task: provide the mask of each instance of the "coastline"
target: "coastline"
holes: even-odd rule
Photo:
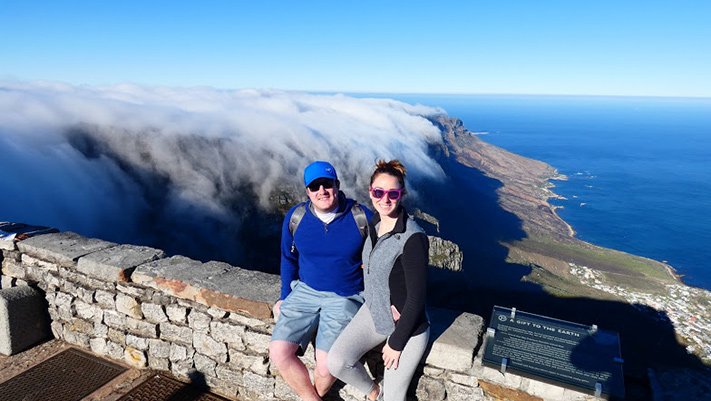
[[[557,187],[550,181],[565,181],[569,179],[566,175],[558,173],[557,169],[551,166],[554,169],[554,173],[547,178],[548,185],[545,188],[549,194],[549,196],[546,200],[546,202],[557,219],[567,227],[569,236],[579,241],[587,243],[593,246],[602,247],[599,245],[581,240],[576,237],[577,233],[573,226],[564,219],[557,213],[557,209],[563,209],[564,206],[550,204],[547,199],[557,199],[568,200],[564,196],[557,194],[551,189]],[[652,262],[657,263],[663,267],[671,279],[683,285],[693,288],[698,288],[705,291],[709,291],[699,287],[694,287],[684,282],[683,277],[673,266],[664,261],[660,261],[655,259],[649,258],[640,255],[628,254],[634,257],[646,259]],[[608,248],[615,251],[627,253],[613,248]]]
[[[660,263],[663,263],[668,270],[668,273],[675,279],[679,281],[685,285],[690,286],[690,285],[683,282],[683,276],[677,273],[676,269],[672,266],[666,263],[662,262]]]
[[[575,229],[557,213],[557,209],[563,209],[565,206],[555,205],[551,205],[548,199],[553,199],[568,200],[565,197],[554,192],[552,189],[556,187],[551,181],[567,181],[568,177],[566,175],[558,173],[557,169],[554,169],[554,174],[547,178],[547,185],[543,188],[548,192],[549,196],[546,201],[555,217],[559,219],[566,227],[568,231],[568,235],[571,237],[575,237],[576,233]]]
[[[575,229],[556,212],[563,206],[551,205],[550,200],[562,197],[551,190],[556,187],[552,181],[568,179],[547,163],[518,155],[483,141],[477,136],[470,135],[459,119],[441,115],[435,120],[441,129],[447,156],[466,167],[472,168],[501,183],[495,190],[498,197],[497,201],[501,209],[516,216],[525,235],[501,242],[508,250],[506,262],[513,265],[528,266],[530,270],[520,280],[541,285],[545,293],[563,300],[593,300],[592,304],[601,305],[612,302],[621,315],[609,317],[617,320],[609,323],[637,338],[645,334],[635,332],[636,328],[626,328],[625,324],[628,319],[650,319],[644,324],[659,330],[673,332],[677,340],[666,341],[668,355],[673,359],[675,345],[694,355],[706,364],[711,364],[711,324],[707,327],[706,322],[711,322],[711,308],[704,307],[711,302],[711,292],[687,285],[673,267],[667,263],[590,243],[577,238]],[[576,272],[578,268],[588,269],[593,279],[585,283]],[[694,293],[694,303],[686,302],[676,293]],[[634,349],[642,359],[644,351]]]
[[[575,237],[577,233],[576,232],[574,228],[567,222],[558,215],[557,210],[557,209],[561,209],[565,207],[563,206],[558,206],[552,205],[551,208],[551,212],[557,217],[561,220],[561,222],[565,224],[568,230],[568,235],[571,237]]]
[[[667,294],[650,293],[631,291],[627,287],[616,285],[602,274],[584,266],[578,266],[570,262],[571,274],[579,277],[580,283],[590,288],[601,291],[622,299],[631,305],[639,307],[640,311],[644,311],[643,305],[665,313],[671,321],[679,338],[686,346],[686,351],[699,357],[704,364],[711,367],[711,316],[704,304],[711,302],[711,291],[685,283],[682,277],[673,266],[665,262],[638,255],[630,254],[630,256],[647,260],[663,267],[669,278],[677,284],[666,284]],[[551,205],[547,200],[565,198],[550,190],[556,186],[550,181],[555,180],[561,180],[560,175],[556,174],[548,178],[549,185],[546,189],[549,193],[550,197],[545,201],[549,204],[552,214],[568,227],[568,235],[572,238],[595,247],[601,246],[577,239],[574,227],[558,214],[556,210],[564,206]],[[617,252],[623,252],[618,250],[612,249]]]
[[[593,246],[600,247],[600,245],[581,240],[576,237],[577,233],[573,226],[560,216],[557,212],[558,208],[563,210],[564,206],[550,204],[547,199],[559,199],[566,200],[567,198],[554,192],[552,188],[556,188],[555,184],[549,181],[565,181],[569,178],[565,175],[559,174],[556,169],[554,174],[547,178],[549,184],[545,189],[549,192],[549,196],[546,200],[554,216],[567,227],[569,236],[575,239],[589,244]],[[698,287],[694,287],[684,282],[682,275],[678,273],[676,269],[665,261],[661,261],[639,255],[629,254],[635,257],[647,259],[664,267],[669,277],[683,285],[694,288],[700,288]],[[612,248],[608,248],[620,252],[628,253]],[[701,288],[700,289],[708,291],[708,290]]]
[[[643,313],[660,315],[655,317],[663,320],[667,319],[671,321],[679,341],[686,346],[686,352],[697,356],[707,366],[711,366],[711,311],[705,306],[711,303],[711,291],[685,283],[682,277],[673,266],[665,262],[609,248],[603,248],[598,245],[577,239],[575,229],[555,211],[564,206],[550,205],[548,199],[559,199],[563,197],[550,190],[556,186],[552,182],[546,189],[550,196],[546,200],[553,215],[568,228],[568,235],[572,239],[596,248],[608,249],[612,251],[626,254],[633,258],[646,260],[661,267],[673,283],[664,284],[665,290],[663,294],[657,291],[651,293],[635,291],[626,286],[619,285],[603,274],[586,266],[578,266],[574,263],[569,262],[570,274],[578,278],[581,285],[597,291],[601,291],[614,297],[623,300]],[[557,176],[552,176],[547,180],[555,180]]]

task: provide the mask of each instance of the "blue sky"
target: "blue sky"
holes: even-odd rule
[[[176,86],[210,86],[218,88],[266,88],[313,91],[421,93],[497,93],[674,96],[711,96],[711,2],[707,1],[454,1],[132,1],[68,1],[0,0],[0,80],[45,80],[94,85],[125,83]]]

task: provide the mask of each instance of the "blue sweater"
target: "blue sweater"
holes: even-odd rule
[[[285,299],[291,291],[290,283],[297,278],[315,290],[332,292],[344,296],[349,296],[363,291],[363,276],[361,266],[361,254],[364,242],[350,208],[355,202],[351,199],[347,199],[343,193],[339,191],[339,205],[338,214],[332,222],[325,224],[312,213],[310,202],[306,203],[306,211],[297,229],[293,238],[289,230],[289,219],[298,205],[289,210],[285,217],[282,229],[281,248],[281,299]],[[361,205],[369,222],[373,212]],[[292,240],[295,244],[295,252],[291,252]]]

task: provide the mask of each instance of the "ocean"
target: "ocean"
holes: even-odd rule
[[[547,162],[569,178],[565,181],[554,181],[554,191],[565,199],[550,201],[560,207],[558,214],[575,229],[578,238],[602,246],[666,262],[675,268],[686,284],[711,290],[711,99],[615,97],[477,95],[387,95],[403,101],[441,107],[451,116],[460,118],[468,129],[479,134],[483,140],[518,154]]]

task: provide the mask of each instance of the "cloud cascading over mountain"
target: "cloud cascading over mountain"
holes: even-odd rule
[[[285,190],[302,193],[302,168],[312,160],[329,160],[338,168],[343,190],[364,200],[370,172],[376,159],[401,158],[409,168],[411,183],[423,179],[442,179],[444,174],[439,164],[428,155],[428,146],[442,143],[440,132],[425,116],[444,113],[439,109],[384,99],[361,99],[340,95],[321,95],[270,90],[218,90],[210,88],[176,88],[132,86],[88,87],[52,83],[0,82],[0,220],[52,226],[114,241],[147,244],[204,259],[220,259],[239,264],[264,260],[254,254],[262,230],[265,238],[273,235],[280,218],[277,209],[279,194]],[[244,224],[254,227],[245,241]],[[410,191],[417,197],[416,185]]]

